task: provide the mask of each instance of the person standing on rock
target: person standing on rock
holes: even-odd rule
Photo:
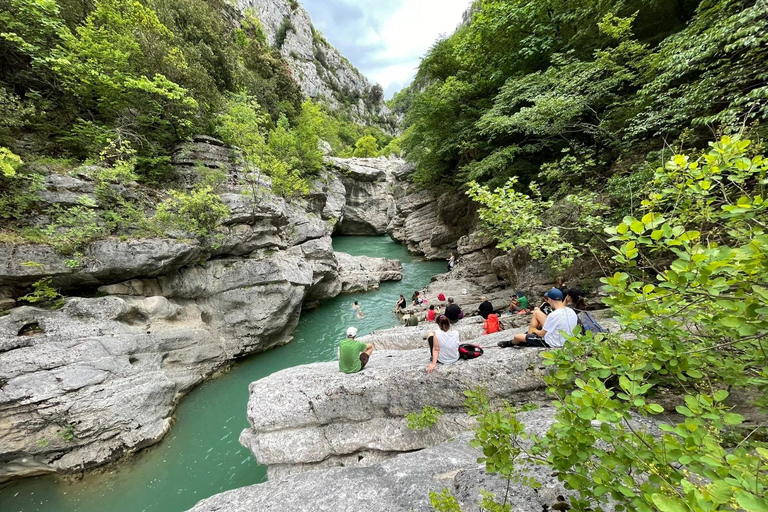
[[[447,317],[443,315],[438,320],[439,330],[430,331],[427,335],[430,351],[431,361],[426,368],[426,373],[431,373],[438,364],[452,364],[459,360],[459,335],[458,331],[450,331],[451,324]]]
[[[570,336],[577,324],[578,320],[576,313],[570,308],[566,307],[564,294],[558,288],[553,288],[544,294],[546,300],[553,309],[547,317],[542,327],[538,329],[531,327],[527,333],[516,334],[511,342],[499,342],[499,346],[506,347],[513,345],[533,347],[543,347],[560,348],[564,346],[566,336]]]
[[[369,343],[365,343],[356,341],[357,329],[354,327],[349,327],[346,333],[347,337],[339,342],[339,371],[346,373],[356,373],[364,369],[373,351],[373,345]]]
[[[447,300],[449,305],[447,307],[445,311],[445,315],[451,323],[454,323],[463,317],[463,313],[461,309],[458,305],[454,303],[453,297],[449,297]]]
[[[449,258],[447,259],[448,263],[448,271],[450,271],[454,268],[455,262],[454,254],[451,251]]]

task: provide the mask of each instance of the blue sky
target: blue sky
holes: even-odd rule
[[[310,13],[314,26],[373,83],[379,83],[384,87],[386,98],[390,97],[410,82],[423,55],[441,34],[450,35],[461,21],[462,13],[470,6],[470,0],[299,0],[303,7]]]

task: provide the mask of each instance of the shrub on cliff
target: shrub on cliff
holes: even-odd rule
[[[766,232],[768,175],[768,159],[754,150],[748,141],[725,137],[698,158],[679,154],[656,172],[640,218],[629,217],[609,231],[619,272],[602,280],[611,296],[605,300],[630,336],[577,334],[562,349],[542,354],[552,371],[545,379],[557,410],[556,422],[544,436],[525,436],[512,411],[500,411],[475,400],[474,414],[480,417],[477,445],[482,448],[487,470],[512,476],[516,467],[526,461],[549,466],[568,488],[577,491],[570,504],[574,510],[626,510],[671,512],[736,510],[766,512],[768,500],[768,448],[765,425],[743,425],[744,417],[732,410],[731,393],[747,391],[756,410],[768,412],[768,237]],[[668,409],[656,402],[660,391],[673,398],[679,420],[661,416],[660,435],[654,436],[633,426],[632,417],[663,414]],[[445,494],[432,500],[443,510],[454,510]],[[520,443],[521,438],[533,442],[529,448]],[[493,413],[495,421],[483,421]]]

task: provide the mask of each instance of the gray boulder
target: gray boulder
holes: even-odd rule
[[[468,425],[463,406],[463,391],[484,385],[491,397],[504,397],[516,402],[530,402],[541,398],[544,388],[541,378],[543,369],[537,349],[514,350],[489,346],[482,358],[439,367],[431,374],[424,373],[428,358],[427,350],[375,351],[365,371],[350,375],[339,373],[337,362],[319,363],[283,370],[251,384],[248,417],[251,427],[242,432],[241,443],[252,451],[259,462],[270,466],[270,474],[291,472],[285,465],[301,465],[305,469],[334,457],[342,457],[349,465],[358,453],[378,452],[382,455],[419,449],[437,444],[465,429]],[[421,410],[426,405],[439,407],[446,413],[437,428],[426,431],[408,430],[405,414]]]
[[[189,512],[243,512],[257,510],[264,512],[302,511],[355,512],[394,512],[433,511],[428,494],[449,489],[466,512],[480,512],[480,490],[484,489],[494,493],[500,502],[507,493],[507,502],[515,512],[539,512],[554,505],[560,496],[569,494],[548,468],[528,465],[523,467],[522,473],[539,481],[542,485],[538,491],[514,482],[507,491],[508,482],[496,475],[489,475],[477,460],[482,455],[479,450],[468,445],[474,434],[467,432],[439,445],[412,453],[402,454],[371,466],[350,466],[321,469],[226,492],[201,501]],[[553,422],[553,408],[544,408],[517,415],[530,433],[543,434]]]
[[[391,212],[394,207],[394,199],[391,193],[391,183],[394,179],[392,170],[405,164],[401,161],[382,158],[357,158],[351,159],[331,158],[326,161],[332,165],[344,185],[346,193],[344,215],[341,223],[338,228],[339,234],[362,235],[382,234],[386,232],[389,222]]]
[[[94,242],[83,251],[82,261],[80,265],[68,265],[68,260],[72,257],[58,254],[50,246],[33,244],[23,245],[0,244],[0,287],[6,286],[25,287],[44,277],[53,277],[52,286],[65,289],[75,287],[94,286],[122,281],[140,276],[153,277],[175,271],[179,268],[196,262],[203,258],[204,252],[197,241],[185,241],[166,238],[128,240],[107,239]]]
[[[306,289],[313,285],[313,270],[300,255],[284,251],[262,255],[261,259],[217,259],[153,279],[130,281],[102,289],[122,296],[67,299],[61,310],[51,311],[29,307],[14,308],[0,320],[0,422],[0,479],[55,471],[70,472],[108,462],[158,441],[170,427],[172,413],[182,394],[237,357],[288,342],[297,323]]]
[[[403,280],[402,265],[399,260],[361,256],[352,256],[346,253],[338,252],[334,253],[339,265],[339,277],[342,283],[342,293],[357,293],[379,288],[380,282]]]

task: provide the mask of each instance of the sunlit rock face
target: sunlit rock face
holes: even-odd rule
[[[463,406],[465,390],[482,385],[492,397],[502,397],[517,402],[532,402],[543,398],[542,366],[538,350],[515,350],[498,348],[498,336],[472,337],[473,328],[461,329],[465,336],[462,342],[477,342],[486,349],[482,358],[442,366],[428,376],[424,370],[429,358],[426,342],[421,338],[422,348],[407,350],[375,350],[365,370],[352,375],[339,372],[337,362],[317,363],[283,370],[251,384],[248,417],[251,427],[243,431],[240,442],[251,450],[258,461],[269,466],[268,473],[271,479],[306,470],[337,465],[369,465],[396,454],[434,446],[469,428],[472,423]],[[426,404],[440,408],[445,413],[436,426],[416,431],[408,428],[405,414],[421,411]],[[397,328],[393,336],[386,331],[371,334],[363,340],[378,346],[395,346],[403,328]],[[426,326],[417,330],[423,335],[430,328]]]
[[[363,124],[377,124],[390,132],[394,127],[394,122],[388,124],[387,119],[394,117],[380,95],[372,88],[372,84],[313,27],[309,13],[296,2],[288,0],[237,0],[236,5],[242,12],[249,11],[255,14],[261,22],[268,43],[278,50],[287,63],[304,96],[327,103],[332,109],[348,113],[354,120]]]

